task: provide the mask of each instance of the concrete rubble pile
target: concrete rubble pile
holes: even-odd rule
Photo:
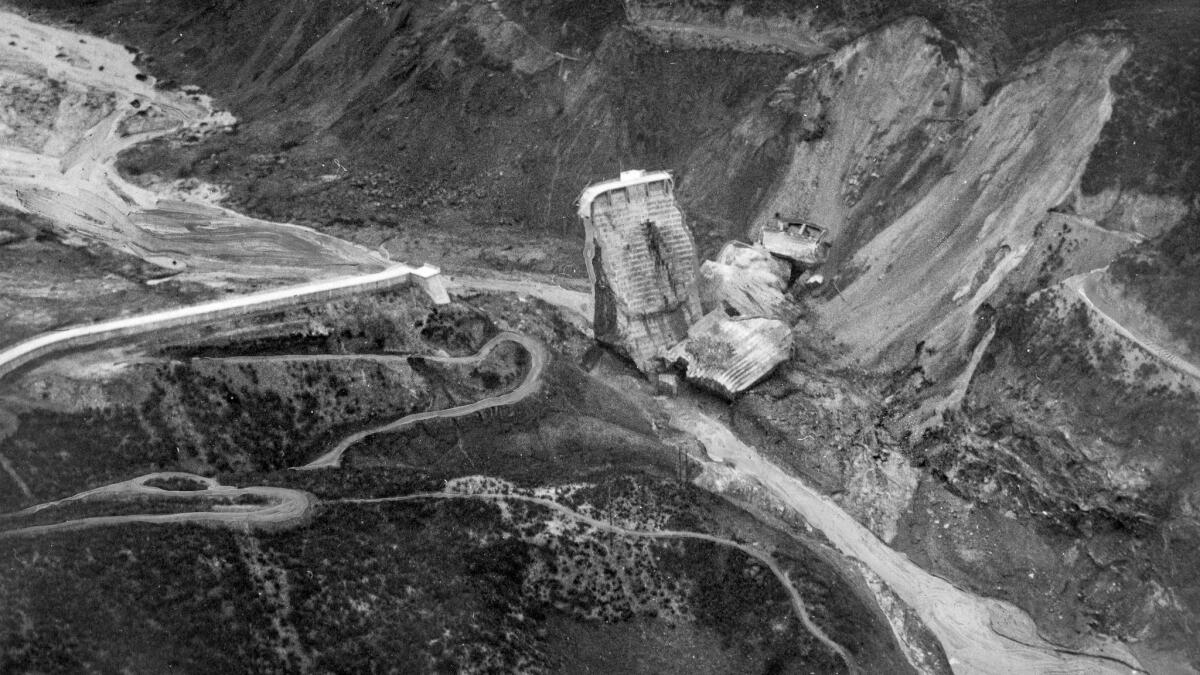
[[[799,309],[786,294],[790,282],[791,268],[787,262],[774,257],[764,249],[739,242],[730,242],[723,248],[714,261],[705,261],[701,266],[700,290],[702,305],[706,311],[721,309],[743,317],[759,317],[776,318],[791,324],[799,318]]]
[[[792,346],[791,325],[777,319],[758,317],[730,317],[720,310],[715,310],[690,327],[687,339],[672,347],[666,354],[667,362],[685,366],[687,378],[694,383],[728,397],[732,397],[750,387],[767,376],[777,367],[789,359]]]
[[[585,255],[595,299],[594,337],[632,360],[641,371],[668,384],[662,389],[673,392],[675,379],[666,369],[682,366],[689,381],[730,398],[751,387],[789,359],[792,347],[792,328],[801,313],[787,291],[799,272],[811,272],[813,261],[778,254],[768,246],[729,242],[715,259],[697,267],[694,241],[674,200],[674,181],[668,172],[625,171],[618,179],[590,185],[579,198],[579,213],[586,232]]]

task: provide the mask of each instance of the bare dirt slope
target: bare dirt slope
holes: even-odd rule
[[[106,244],[168,270],[267,277],[328,273],[339,268],[375,270],[387,263],[384,256],[305,228],[256,220],[206,203],[178,203],[124,182],[113,166],[119,153],[137,143],[181,130],[201,136],[234,123],[231,115],[214,110],[211,100],[196,93],[163,89],[134,66],[132,56],[110,41],[79,39],[74,33],[31,22],[11,12],[4,13],[9,39],[0,45],[0,82],[10,102],[0,139],[0,204],[46,218],[71,237]]]
[[[1108,81],[1129,55],[1117,39],[1089,36],[1069,41],[1039,62],[1023,70],[965,123],[946,150],[949,173],[931,187],[923,198],[859,250],[849,262],[857,276],[843,288],[840,298],[821,309],[822,322],[850,348],[850,357],[868,365],[880,361],[894,365],[909,358],[919,342],[932,352],[961,353],[973,325],[973,313],[995,292],[1036,243],[1035,233],[1049,211],[1071,196],[1112,107]]]

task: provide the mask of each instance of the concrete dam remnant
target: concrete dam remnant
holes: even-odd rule
[[[594,331],[596,339],[629,357],[644,374],[672,379],[662,371],[681,366],[690,381],[731,399],[760,380],[789,358],[792,345],[791,325],[799,318],[799,310],[786,293],[797,261],[776,256],[766,248],[731,241],[715,260],[698,267],[693,238],[674,199],[671,173],[647,171],[623,171],[618,179],[587,186],[579,200],[579,213],[586,232],[585,259],[594,291]],[[800,263],[817,264],[821,261],[803,259]]]
[[[585,255],[588,272],[595,292],[594,329],[595,338],[631,358],[642,372],[654,372],[662,354],[686,337],[688,329],[702,314],[696,279],[698,266],[694,240],[674,199],[674,182],[670,172],[622,171],[619,178],[587,186],[578,200],[578,211],[586,233]]]

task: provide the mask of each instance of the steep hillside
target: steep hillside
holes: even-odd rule
[[[1066,200],[1077,183],[1111,108],[1108,80],[1129,55],[1119,40],[1104,36],[1083,36],[1070,41],[1018,73],[948,139],[946,153],[950,171],[935,182],[918,202],[857,251],[849,263],[855,277],[844,286],[838,300],[822,307],[821,315],[834,334],[850,347],[852,356],[868,364],[881,361],[896,364],[911,355],[915,345],[924,341],[927,353],[960,352],[973,325],[972,316],[1032,248],[1036,231],[1050,210]]]
[[[1196,549],[1195,396],[1183,378],[1097,315],[1064,279],[1109,265],[1107,301],[1177,351],[1200,350],[1200,222],[1197,126],[1200,5],[1183,1],[923,0],[821,3],[783,0],[573,3],[554,0],[459,2],[95,0],[85,6],[62,0],[22,0],[22,4],[136,45],[140,64],[171,86],[197,83],[242,120],[234,133],[202,139],[184,135],[133,148],[120,163],[126,175],[147,185],[180,178],[220,185],[232,206],[256,216],[308,224],[409,260],[430,259],[453,269],[486,266],[582,275],[581,233],[571,205],[581,186],[629,168],[671,169],[702,256],[714,253],[725,238],[743,238],[775,211],[794,211],[830,227],[833,244],[825,289],[808,296],[793,367],[737,403],[735,425],[923,565],[978,592],[1007,598],[1029,610],[1049,637],[1072,648],[1101,633],[1139,642],[1149,665],[1158,649],[1198,665],[1192,628],[1200,614],[1188,553]],[[433,429],[425,450],[440,457],[456,447],[459,433]],[[570,446],[569,422],[547,426]]]
[[[945,177],[963,167],[1005,182],[996,165],[1004,151],[981,156],[982,136],[971,151],[964,141],[973,131],[1019,146],[1023,133],[1014,126],[988,128],[971,116],[986,99],[993,124],[1024,106],[1017,88],[1034,98],[1057,77],[1073,81],[1045,109],[1089,105],[1084,87],[1113,85],[1112,124],[1101,105],[1062,137],[1049,120],[1026,138],[1056,150],[1015,171],[1085,172],[1067,193],[1023,199],[1037,179],[1006,187],[1006,195],[981,195],[963,234],[1003,204],[1024,206],[988,228],[1023,240],[1047,207],[1066,207],[1109,228],[1155,235],[1175,224],[1187,207],[1193,167],[1177,149],[1199,145],[1188,122],[1196,94],[1186,84],[1193,12],[1183,2],[1101,3],[1082,12],[1067,2],[910,0],[898,3],[721,2],[590,2],[585,11],[567,2],[439,3],[285,2],[272,5],[111,0],[90,4],[86,16],[60,0],[24,0],[52,17],[69,18],[138,46],[141,63],[168,85],[198,83],[242,119],[240,133],[189,143],[187,138],[148,145],[127,155],[122,169],[134,176],[194,177],[225,186],[232,204],[255,215],[317,226],[405,257],[583,274],[573,248],[581,236],[570,207],[581,186],[630,167],[669,168],[680,178],[680,196],[704,254],[777,210],[799,210],[837,230],[834,260],[845,273],[840,288],[877,253],[845,266],[884,227],[912,210],[906,233],[944,198],[964,207],[977,199]],[[1075,33],[1099,29],[1110,31],[1100,51],[1125,49],[1126,56],[1102,66],[1072,59],[1056,45]],[[987,252],[946,263],[989,268],[1002,244],[1018,253],[1021,245],[992,239]],[[923,316],[902,340],[909,351],[941,317]],[[848,336],[869,362],[888,348]],[[948,221],[915,236],[939,241]],[[924,16],[928,25],[902,19],[907,15]]]
[[[169,158],[161,156],[172,147],[152,147],[128,157],[126,172],[194,176],[231,186],[231,202],[258,215],[327,227],[361,228],[376,225],[405,229],[468,231],[516,222],[526,232],[577,237],[571,204],[583,185],[632,166],[669,167],[682,173],[690,153],[727,129],[745,105],[762,97],[801,57],[794,54],[745,54],[711,51],[678,53],[621,25],[621,6],[598,3],[581,15],[556,5],[314,3],[296,0],[263,10],[255,4],[184,6],[173,3],[102,2],[85,20],[104,31],[120,19],[121,37],[145,49],[144,65],[173,82],[199,84],[225,102],[244,123],[236,136],[214,139]]]

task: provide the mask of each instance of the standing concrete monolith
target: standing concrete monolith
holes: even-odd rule
[[[594,332],[596,339],[626,355],[647,373],[657,370],[664,352],[687,336],[688,327],[702,316],[696,281],[698,265],[693,238],[674,199],[674,184],[670,172],[623,171],[618,179],[588,186],[579,197],[579,213],[586,231],[585,256],[595,298]]]

